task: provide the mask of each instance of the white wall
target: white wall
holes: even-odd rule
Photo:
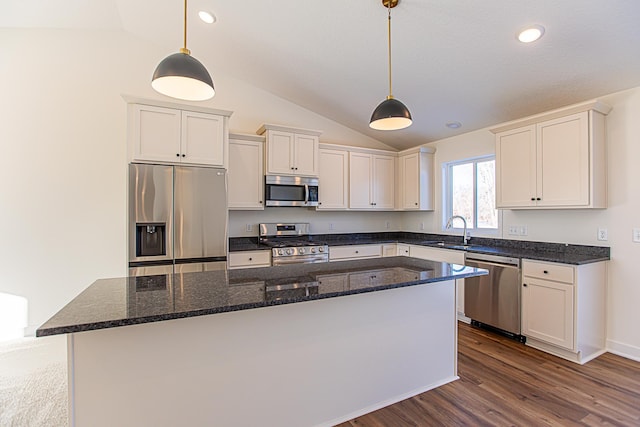
[[[29,334],[96,279],[126,275],[126,105],[120,95],[127,94],[149,98],[172,100],[155,93],[150,86],[150,78],[158,62],[171,53],[119,31],[0,29],[0,50],[4,53],[0,68],[0,79],[4,82],[0,99],[0,113],[4,119],[0,128],[0,139],[4,155],[0,175],[0,225],[1,247],[0,292],[27,297],[29,305]],[[252,134],[265,122],[322,130],[321,140],[387,149],[384,145],[273,95],[211,69],[217,91],[216,98],[198,105],[234,111],[229,127],[236,131]]]
[[[273,222],[310,222],[312,234],[389,231],[402,231],[403,217],[401,212],[327,212],[304,208],[279,208],[271,207],[261,211],[230,211],[229,218],[229,235],[235,237],[258,236],[257,224]],[[252,230],[247,232],[247,225],[251,225]],[[387,228],[387,221],[390,226]]]

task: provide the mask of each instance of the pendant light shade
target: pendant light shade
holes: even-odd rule
[[[391,56],[391,8],[396,7],[400,0],[382,0],[382,5],[388,9],[388,56],[389,78],[389,94],[385,100],[379,104],[373,112],[371,117],[369,126],[373,129],[380,130],[397,130],[405,128],[412,124],[412,117],[407,107],[400,101],[394,98],[392,94],[392,79]]]
[[[400,101],[392,97],[389,97],[378,105],[371,116],[370,127],[377,130],[397,130],[405,128],[412,124],[412,117],[407,107]]]
[[[186,48],[187,22],[187,0],[184,0],[184,47],[180,49],[180,52],[171,55],[162,60],[154,72],[151,85],[153,89],[160,93],[174,98],[193,101],[201,101],[209,99],[213,97],[215,93],[212,78],[202,63],[190,55],[190,51]]]

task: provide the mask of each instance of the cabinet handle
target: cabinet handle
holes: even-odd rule
[[[538,198],[535,199],[538,201],[540,201],[542,199],[538,197]]]
[[[523,283],[523,287],[527,287],[527,284],[525,283]]]
[[[417,202],[414,203],[417,207],[418,203]]]
[[[358,254],[360,252],[356,250],[355,253]]]
[[[177,152],[176,157],[180,157],[180,154],[178,153]]]
[[[294,170],[294,167],[289,168],[292,170]]]
[[[251,256],[249,259],[249,261],[252,261],[253,260]]]
[[[259,204],[262,204],[264,202],[261,200],[260,199]]]
[[[186,155],[184,154],[182,154],[182,157],[186,157]]]
[[[322,202],[318,202],[318,205],[322,205]]]
[[[535,198],[533,197],[532,196],[531,201],[535,201]]]
[[[546,270],[543,271],[544,274],[548,274],[548,271]]]

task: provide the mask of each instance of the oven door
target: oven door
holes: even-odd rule
[[[265,177],[265,194],[266,206],[297,206],[306,207],[318,205],[318,179],[314,178],[279,176],[273,176],[269,175]]]

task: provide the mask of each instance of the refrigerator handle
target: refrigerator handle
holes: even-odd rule
[[[307,204],[309,200],[309,185],[307,184],[305,184],[305,204]]]

